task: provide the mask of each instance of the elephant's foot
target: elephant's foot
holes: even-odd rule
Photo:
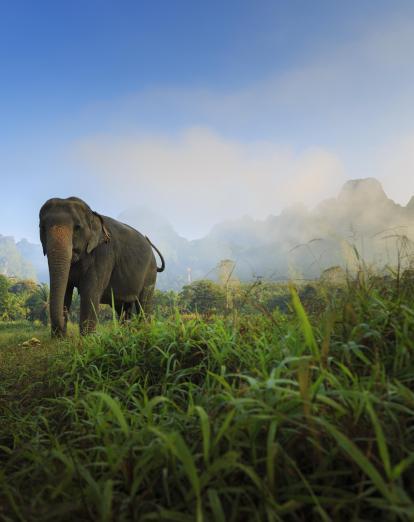
[[[66,335],[66,328],[57,327],[53,327],[52,325],[51,332],[51,337],[57,339],[61,339],[65,337]]]
[[[90,334],[95,333],[96,329],[96,321],[90,320],[84,320],[80,325],[80,333],[82,336]]]

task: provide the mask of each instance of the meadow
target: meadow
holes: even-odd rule
[[[409,521],[414,519],[414,285],[398,276],[380,278],[362,274],[339,289],[322,283],[315,289],[317,306],[312,306],[312,300],[301,300],[292,285],[287,309],[263,313],[244,313],[235,309],[226,314],[182,314],[172,305],[169,311],[123,325],[111,321],[101,324],[96,334],[80,339],[73,326],[68,339],[61,341],[50,340],[48,328],[27,323],[0,323],[0,519],[6,521],[206,521],[228,522],[251,521]],[[40,343],[21,345],[34,336]]]

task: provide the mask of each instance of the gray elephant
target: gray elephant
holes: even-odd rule
[[[84,334],[95,330],[97,313],[100,303],[114,305],[119,316],[129,317],[134,309],[146,312],[150,310],[157,274],[165,269],[165,263],[161,254],[148,238],[129,226],[109,217],[103,216],[95,212],[81,199],[74,197],[64,199],[54,198],[47,201],[40,210],[40,237],[44,253],[48,259],[50,279],[50,312],[52,336],[64,336],[66,332],[66,325],[74,288],[77,288],[80,295],[80,332]],[[152,247],[160,257],[162,266],[158,269]]]

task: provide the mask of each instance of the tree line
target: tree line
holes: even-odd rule
[[[154,296],[154,310],[157,315],[166,316],[177,310],[182,314],[223,315],[236,310],[246,314],[263,313],[271,313],[276,309],[286,313],[290,306],[290,292],[288,282],[269,282],[258,279],[249,283],[241,283],[235,280],[225,284],[205,279],[196,281],[183,287],[179,292],[171,290],[167,291],[156,290]],[[0,274],[0,321],[15,321],[19,320],[38,321],[46,326],[49,321],[49,288],[47,284],[39,284],[29,279],[18,280]],[[315,282],[306,282],[297,288],[302,301],[306,304],[308,309],[318,308],[321,303],[318,286]],[[73,323],[78,321],[80,301],[79,296],[75,290],[73,297],[69,318]],[[113,315],[110,306],[100,306],[99,319],[103,321],[112,319]]]
[[[0,320],[5,321],[15,321],[25,319],[32,321],[39,321],[45,325],[48,323],[48,315],[49,289],[47,284],[38,284],[34,281],[30,279],[25,279],[19,280],[15,278],[11,278],[4,275],[0,275]]]

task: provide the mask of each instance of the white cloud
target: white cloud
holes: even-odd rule
[[[411,65],[414,42],[414,19],[411,12],[403,17],[396,15],[353,32],[353,38],[338,46],[326,47],[306,63],[294,64],[280,72],[226,92],[220,90],[171,86],[142,91],[112,103],[99,105],[85,115],[85,121],[95,116],[109,135],[80,138],[76,153],[88,173],[92,171],[119,202],[120,209],[137,202],[160,210],[185,234],[202,235],[214,222],[248,213],[259,218],[280,211],[282,207],[300,200],[311,206],[323,198],[335,195],[344,179],[374,176],[383,182],[385,190],[397,201],[403,203],[414,193],[413,158],[414,138],[395,139],[400,134],[410,135],[413,130],[414,112],[412,97],[414,86],[414,70]],[[267,142],[258,140],[266,136]]]
[[[132,204],[147,205],[169,217],[181,233],[196,236],[205,233],[212,225],[221,220],[249,214],[255,217],[264,217],[271,213],[278,213],[284,206],[300,201],[312,206],[322,198],[333,194],[344,180],[344,173],[339,160],[331,152],[318,148],[309,148],[297,153],[289,148],[268,142],[243,143],[233,140],[226,139],[207,129],[194,128],[181,133],[178,137],[152,136],[97,137],[84,140],[77,145],[77,158],[98,178],[100,183],[124,208]]]

